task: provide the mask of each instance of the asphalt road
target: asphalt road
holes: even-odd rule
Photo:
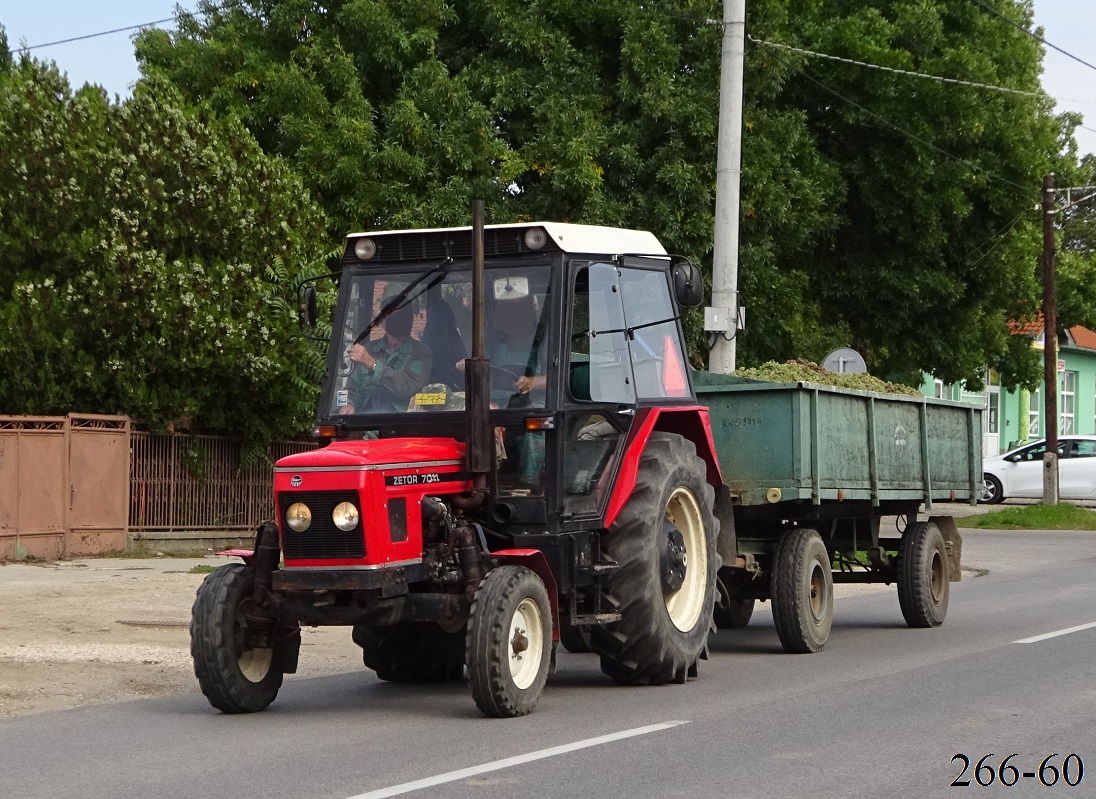
[[[364,672],[291,683],[267,712],[247,717],[219,715],[199,693],[0,721],[0,796],[31,798],[268,797],[344,799],[392,795],[451,798],[568,797],[774,797],[1096,796],[1096,533],[964,531],[964,563],[990,572],[953,585],[948,621],[936,630],[905,628],[893,587],[838,598],[832,635],[822,654],[792,656],[781,652],[766,604],[760,606],[748,630],[719,632],[698,680],[681,687],[619,688],[600,673],[595,656],[563,654],[534,715],[516,720],[486,720],[478,714],[463,683],[439,687],[393,686]],[[1040,784],[1037,773],[1045,757],[1056,769],[1074,752],[1087,768],[1078,786]],[[978,786],[974,767],[984,755],[995,770],[1012,753],[1016,785]],[[1018,641],[1087,624],[1092,627],[1027,643]],[[1066,777],[1077,782],[1077,759],[1072,759]],[[970,780],[969,787],[952,787],[957,777]]]

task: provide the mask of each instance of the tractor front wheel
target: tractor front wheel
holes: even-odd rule
[[[255,577],[251,568],[239,563],[230,563],[220,567],[208,575],[199,587],[193,607],[190,627],[192,659],[201,690],[213,707],[226,713],[249,713],[263,710],[275,699],[283,679],[273,647],[253,647],[248,644],[248,613],[252,609]]]
[[[475,703],[486,716],[504,718],[528,715],[537,704],[547,679],[552,647],[552,617],[548,594],[542,581],[534,572],[522,566],[502,565],[492,570],[481,583],[471,607],[468,626],[466,651],[470,686]]]
[[[353,627],[352,640],[361,647],[364,665],[374,671],[381,680],[398,683],[436,683],[458,680],[462,677],[464,662],[465,632],[463,628],[449,633],[435,623],[403,623],[385,626],[358,624]]]

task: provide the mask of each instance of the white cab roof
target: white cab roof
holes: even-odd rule
[[[485,225],[486,230],[542,228],[562,251],[610,254],[637,254],[666,255],[666,250],[651,232],[590,225],[550,222],[530,222],[513,224]],[[473,229],[469,227],[379,231],[355,233],[348,236],[348,241],[363,237],[376,237],[413,234],[468,231]]]

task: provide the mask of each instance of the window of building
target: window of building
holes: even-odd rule
[[[1073,434],[1075,430],[1074,422],[1076,394],[1077,371],[1063,371],[1061,382],[1061,411],[1060,434]]]
[[[1028,427],[1027,429],[1029,437],[1038,437],[1040,434],[1040,411],[1041,405],[1040,396],[1041,392],[1038,389],[1029,393],[1028,414]]]

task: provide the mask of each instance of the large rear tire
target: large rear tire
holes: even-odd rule
[[[824,646],[831,631],[833,611],[833,592],[832,569],[829,554],[818,532],[810,528],[795,528],[782,536],[775,553],[771,583],[771,606],[777,633],[786,652],[800,654],[819,652]]]
[[[263,710],[275,699],[283,679],[274,648],[250,648],[246,642],[248,624],[247,615],[253,604],[254,574],[251,568],[239,563],[231,563],[220,567],[208,575],[199,587],[193,607],[190,628],[192,657],[200,688],[213,707],[226,713],[249,713]]]
[[[352,636],[355,643],[362,647],[363,662],[366,667],[375,671],[380,679],[396,683],[436,683],[462,679],[464,663],[465,629],[447,633],[436,624],[425,623],[403,623],[386,626],[359,624],[354,626]]]
[[[471,607],[467,635],[467,653],[469,682],[476,705],[486,716],[500,718],[518,717],[530,713],[537,704],[547,679],[552,649],[552,616],[548,595],[541,578],[523,566],[503,565],[492,570],[481,583]]]
[[[910,628],[926,628],[939,626],[945,619],[948,607],[950,591],[949,572],[946,544],[939,528],[931,522],[917,522],[905,532],[900,542],[898,570],[898,594],[903,617]]]
[[[619,565],[608,578],[605,604],[621,613],[621,621],[592,629],[591,647],[601,656],[601,669],[619,683],[682,683],[696,672],[698,659],[706,654],[716,592],[716,573],[720,562],[715,548],[720,526],[713,513],[714,490],[705,480],[705,463],[697,456],[694,444],[678,435],[654,432],[641,457],[634,491],[604,539],[608,557]]]

